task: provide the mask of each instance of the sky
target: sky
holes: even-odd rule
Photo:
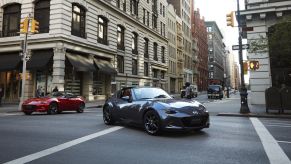
[[[232,45],[238,45],[238,29],[237,27],[233,27],[227,26],[226,21],[226,14],[228,14],[232,11],[236,11],[237,9],[237,0],[194,0],[194,5],[195,11],[198,7],[200,9],[200,13],[201,17],[204,16],[206,22],[207,21],[216,21],[216,22],[222,33],[224,38],[224,42],[225,44],[229,49],[235,57],[234,58],[237,63],[239,63],[238,60],[238,51],[232,51]],[[244,10],[244,0],[239,0],[241,10]],[[245,76],[246,83],[248,83],[249,77],[247,76],[249,75]],[[237,26],[237,23],[235,19],[235,26]],[[244,60],[246,60],[246,55],[244,55]],[[243,40],[243,43],[246,43],[246,40]],[[245,53],[244,50],[243,53]]]

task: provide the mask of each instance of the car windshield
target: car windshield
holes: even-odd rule
[[[209,86],[209,90],[212,91],[219,91],[220,89],[220,87],[218,86]]]
[[[163,90],[159,88],[134,88],[133,91],[136,97],[136,99],[140,100],[141,99],[146,99],[163,98],[172,98],[168,93]]]
[[[65,93],[63,92],[53,92],[48,95],[46,96],[49,97],[60,97],[65,95]]]

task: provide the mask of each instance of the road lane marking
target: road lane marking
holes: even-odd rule
[[[276,142],[283,143],[291,144],[291,142],[287,141],[278,141]]]
[[[265,126],[272,127],[280,127],[287,128],[291,128],[291,125],[287,126],[288,125],[269,125],[271,124]]]
[[[265,127],[258,118],[250,118],[251,121],[258,135],[259,136],[263,146],[271,164],[291,164],[291,162],[288,157],[284,152],[278,143]]]
[[[32,154],[16,159],[5,163],[3,164],[14,164],[27,163],[32,161],[52,154],[63,150],[74,146],[82,143],[93,139],[121,129],[124,127],[117,126],[115,127],[110,128],[91,134],[77,139],[58,145],[51,148],[46,149],[42,151]]]

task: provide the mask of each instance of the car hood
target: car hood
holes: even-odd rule
[[[42,102],[47,102],[52,98],[48,97],[44,97],[42,98],[34,98],[26,99],[28,100],[24,101],[24,104],[36,104]]]
[[[181,99],[180,100],[174,99],[164,99],[162,100],[154,100],[158,103],[159,103],[164,106],[168,108],[177,109],[193,108],[197,108],[201,105],[203,105],[197,101],[193,100]]]

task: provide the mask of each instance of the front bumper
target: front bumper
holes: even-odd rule
[[[162,119],[162,128],[165,130],[192,130],[205,128],[209,128],[210,126],[210,120],[208,111],[197,115],[189,116],[191,115],[186,116],[172,115],[168,115],[166,118]]]
[[[49,105],[47,104],[37,104],[33,105],[27,104],[26,105],[22,105],[22,111],[25,112],[47,112]]]

